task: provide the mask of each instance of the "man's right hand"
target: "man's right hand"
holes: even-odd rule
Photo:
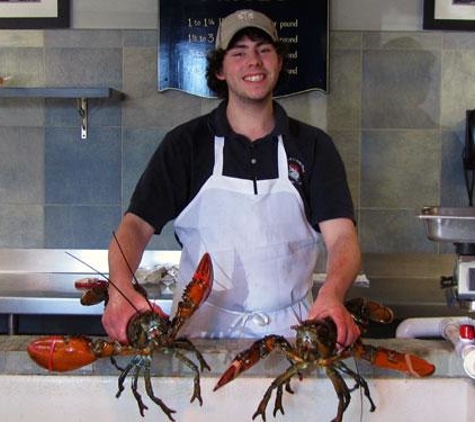
[[[109,337],[123,344],[128,344],[127,331],[127,326],[131,317],[138,313],[151,310],[150,303],[139,293],[133,289],[132,285],[121,293],[115,291],[114,287],[110,285],[109,292],[109,300],[102,317],[102,323],[105,330]],[[152,304],[152,310],[164,318],[169,317],[156,305]]]

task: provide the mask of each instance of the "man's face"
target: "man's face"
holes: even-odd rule
[[[226,51],[221,71],[216,74],[217,78],[226,82],[228,86],[229,98],[238,97],[242,100],[263,100],[271,97],[279,76],[282,66],[282,59],[277,53],[274,47],[271,43],[262,40],[253,41],[245,35]]]

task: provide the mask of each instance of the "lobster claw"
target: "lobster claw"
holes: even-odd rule
[[[370,321],[386,324],[393,322],[394,318],[393,310],[377,302],[371,301],[361,298],[354,298],[345,302],[346,307],[362,330],[364,332],[367,328]]]
[[[429,362],[415,355],[407,353],[403,353],[382,347],[376,347],[369,345],[363,345],[360,341],[354,345],[353,349],[358,357],[370,362],[377,367],[405,372],[416,377],[426,377],[432,375],[435,371],[435,366]]]
[[[90,306],[98,304],[102,302],[107,303],[108,299],[108,284],[109,284],[106,280],[102,280],[95,278],[83,278],[75,281],[75,288],[79,290],[84,290],[80,300],[81,305],[86,306]]]
[[[107,305],[109,297],[108,288],[111,283],[109,281],[103,280],[96,278],[83,278],[75,281],[75,288],[79,290],[84,290],[80,300],[81,305],[85,306],[89,306],[96,305],[102,302]],[[139,283],[134,283],[133,286],[135,290],[147,298],[147,293],[143,287]]]
[[[29,355],[38,365],[51,371],[63,372],[80,368],[94,362],[97,358],[91,347],[91,339],[85,336],[77,336],[73,337],[61,336],[51,336],[47,337],[43,337],[33,340],[28,346],[27,350]]]
[[[192,279],[185,288],[182,296],[182,300],[178,303],[177,310],[172,322],[172,337],[176,335],[179,330],[183,325],[194,313],[208,297],[212,289],[214,275],[212,261],[209,253],[205,253],[202,257],[193,275]]]
[[[276,347],[285,352],[290,350],[291,346],[284,337],[277,335],[268,335],[261,339],[256,341],[247,349],[237,354],[231,364],[218,381],[213,390],[215,391],[236,378],[243,372],[249,369],[262,359],[266,358]]]
[[[192,306],[190,310],[191,313],[195,311],[208,297],[212,289],[214,275],[212,262],[209,253],[205,253],[202,257],[196,269],[191,281],[186,288],[185,294],[186,294],[188,300],[192,301]]]
[[[247,370],[256,364],[261,358],[261,347],[259,342],[255,342],[250,348],[236,355],[236,356],[230,365],[220,378],[212,391],[215,391],[233,380],[239,376],[243,372]]]

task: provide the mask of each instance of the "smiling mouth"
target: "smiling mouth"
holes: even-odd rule
[[[257,82],[261,81],[266,77],[262,74],[258,74],[260,75],[252,75],[244,77],[244,80],[250,82]]]

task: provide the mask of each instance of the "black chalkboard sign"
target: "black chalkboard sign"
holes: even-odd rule
[[[202,97],[213,97],[214,95],[207,87],[205,76],[207,53],[214,48],[216,34],[220,19],[239,9],[253,9],[264,13],[276,22],[279,35],[282,41],[289,44],[289,63],[287,67],[290,76],[288,82],[276,92],[276,96],[283,96],[313,90],[327,91],[328,77],[328,39],[329,25],[328,0],[160,0],[160,36],[158,58],[158,90],[177,89]]]

